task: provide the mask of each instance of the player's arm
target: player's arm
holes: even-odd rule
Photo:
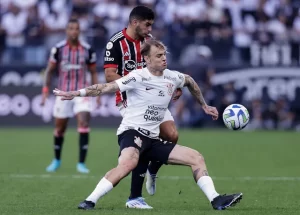
[[[117,75],[118,66],[122,61],[122,51],[119,44],[115,42],[109,41],[106,46],[104,60],[105,78],[108,83],[116,80],[121,78],[122,76],[121,77],[118,73]]]
[[[72,91],[66,92],[56,89],[53,91],[56,96],[61,96],[62,98],[62,100],[71,100],[75,97],[93,97],[101,95],[101,94],[115,92],[119,90],[119,87],[117,83],[116,82],[112,82],[110,83],[100,84],[96,84],[80,90],[78,91]]]
[[[45,70],[45,75],[44,84],[42,90],[42,99],[41,103],[42,107],[44,105],[49,94],[49,90],[51,83],[51,79],[56,68],[56,62],[50,61],[49,62],[46,69]]]
[[[122,77],[118,74],[117,73],[117,68],[105,68],[105,76],[106,80],[108,83],[116,80],[121,78]]]
[[[206,114],[210,114],[215,121],[218,117],[218,113],[217,109],[206,104],[205,100],[201,91],[198,85],[195,81],[191,76],[185,74],[184,86],[186,86],[189,90],[191,94],[195,97],[197,101],[202,107]]]

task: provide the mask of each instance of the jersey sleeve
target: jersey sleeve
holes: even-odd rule
[[[127,75],[115,81],[118,85],[121,92],[127,91],[128,90],[137,89],[141,80],[141,78],[138,74],[133,71]]]
[[[175,71],[178,77],[176,80],[176,88],[180,88],[184,87],[185,81],[185,75],[182,73]]]
[[[58,55],[59,51],[59,48],[55,47],[53,47],[50,52],[49,61],[49,62],[53,63],[57,63],[59,61],[58,57],[59,59],[59,53]]]
[[[97,56],[95,50],[92,48],[91,47],[88,51],[88,57],[86,61],[87,66],[88,65],[92,65],[96,64],[97,58]]]
[[[104,68],[118,68],[118,65],[121,63],[122,59],[121,54],[121,50],[120,46],[117,41],[115,42],[109,41],[106,46],[105,52],[104,55]]]

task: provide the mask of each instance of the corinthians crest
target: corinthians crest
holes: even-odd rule
[[[173,93],[173,87],[174,85],[170,83],[168,83],[167,85],[168,91],[168,93],[171,97]]]

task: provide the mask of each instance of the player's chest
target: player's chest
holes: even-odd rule
[[[85,69],[86,67],[86,63],[88,60],[88,56],[89,58],[87,51],[83,50],[70,50],[67,52],[61,52],[60,59],[60,69],[65,72],[69,72],[74,70],[78,70]]]
[[[149,101],[154,102],[152,101],[163,102],[169,102],[175,90],[175,84],[167,81],[163,81],[165,82],[151,83],[152,82],[147,83],[147,82],[143,84],[142,89],[140,95],[144,100],[145,98]]]
[[[146,64],[141,54],[141,50],[142,42],[139,43],[135,42],[131,42],[127,40],[123,40],[122,42],[121,40],[121,47],[122,55],[123,69],[128,72],[130,72],[136,69],[140,69],[145,67],[147,65]]]

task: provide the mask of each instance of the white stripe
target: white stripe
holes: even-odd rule
[[[123,33],[121,32],[120,32],[114,36],[110,39],[110,41],[114,42],[118,39],[122,37],[123,37]]]
[[[218,74],[216,74],[212,77],[211,81],[213,85],[217,85],[227,83],[238,80],[243,80],[252,78],[267,77],[273,77],[271,78],[278,77],[300,77],[300,73],[299,68],[251,68],[247,69],[243,69],[233,70]]]
[[[46,174],[0,174],[0,178],[4,176],[5,177],[14,178],[29,179],[33,178],[48,179],[97,179],[101,178],[99,176],[87,175],[66,175]],[[242,177],[212,177],[213,180],[224,181],[300,181],[300,177],[287,177],[283,176],[273,177],[257,177],[246,176]],[[193,180],[193,176],[160,176],[159,175],[158,180]],[[130,177],[126,178],[130,180]]]
[[[122,32],[121,31],[117,33],[112,37],[111,38],[110,40],[112,41],[113,40],[117,37],[121,35]]]

